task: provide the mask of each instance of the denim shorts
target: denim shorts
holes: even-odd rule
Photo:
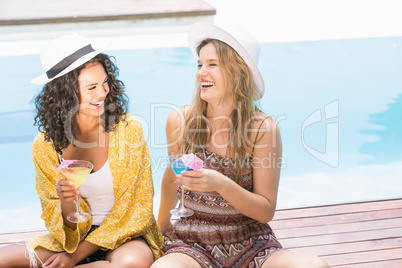
[[[110,251],[111,250],[102,250],[100,249],[98,250],[89,256],[85,258],[84,263],[88,263],[105,260],[107,255]],[[100,226],[98,225],[92,225],[86,236],[87,236],[92,232]],[[138,239],[145,242],[149,246],[146,240],[141,236],[139,237],[133,238],[133,240],[136,239]]]
[[[97,261],[106,260],[106,257],[107,253],[111,250],[102,250],[100,249],[98,250],[89,256],[85,258],[85,262],[88,263],[94,262]],[[87,236],[92,232],[100,226],[98,225],[92,225],[86,236]]]

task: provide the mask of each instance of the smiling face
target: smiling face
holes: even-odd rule
[[[98,63],[93,63],[95,64],[90,64],[81,71],[78,78],[80,95],[80,105],[81,103],[80,114],[96,116],[102,115],[104,112],[104,101],[106,97],[109,92],[108,77],[106,72],[102,64]]]
[[[210,103],[215,103],[219,104],[223,99],[226,91],[226,87],[218,59],[218,57],[215,46],[211,43],[206,44],[208,45],[203,46],[200,50],[198,63],[197,80],[201,88],[201,93],[200,95],[201,99]]]

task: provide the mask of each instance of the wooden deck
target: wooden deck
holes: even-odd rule
[[[402,267],[402,198],[394,199],[351,203],[302,208],[277,210],[274,220],[270,224],[283,246],[288,249],[315,254],[323,258],[333,267],[345,267],[361,268],[384,267],[388,268],[397,267]],[[24,232],[0,234],[0,247],[18,241],[47,232],[45,231]]]
[[[396,199],[373,201],[293,209],[279,210],[270,224],[282,245],[286,248],[314,254],[323,258],[333,267],[363,267],[367,268],[376,267],[402,267],[402,198]]]

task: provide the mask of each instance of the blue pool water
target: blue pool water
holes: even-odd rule
[[[384,198],[400,197],[402,193],[402,138],[402,37],[279,43],[265,43],[261,45],[260,68],[267,86],[266,93],[260,104],[265,113],[272,115],[280,126],[284,149],[284,162],[278,200],[278,208],[304,206]],[[0,232],[44,228],[40,216],[40,204],[34,188],[34,169],[31,157],[31,144],[38,130],[33,125],[33,107],[32,100],[41,87],[30,84],[30,80],[41,73],[42,69],[38,55],[0,57],[0,81],[2,81],[0,105],[0,163],[1,175]],[[130,113],[137,115],[141,120],[151,153],[155,190],[155,214],[159,208],[160,185],[163,171],[167,164],[166,155],[165,124],[168,113],[173,109],[190,103],[195,81],[196,63],[188,47],[109,51],[115,58],[130,101]]]

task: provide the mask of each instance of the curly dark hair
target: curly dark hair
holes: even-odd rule
[[[39,131],[43,132],[46,141],[51,141],[55,149],[59,154],[72,143],[73,146],[79,135],[77,125],[76,115],[79,110],[80,100],[80,96],[78,78],[82,70],[89,64],[99,63],[103,65],[108,76],[109,92],[104,102],[105,112],[101,117],[103,120],[103,128],[105,132],[113,131],[118,123],[124,119],[123,117],[127,112],[128,104],[128,100],[127,96],[124,92],[124,83],[117,79],[119,72],[117,66],[113,63],[108,55],[100,53],[96,56],[79,67],[68,73],[51,81],[45,85],[34,101],[36,107],[35,111],[36,113],[34,125],[38,126]]]

